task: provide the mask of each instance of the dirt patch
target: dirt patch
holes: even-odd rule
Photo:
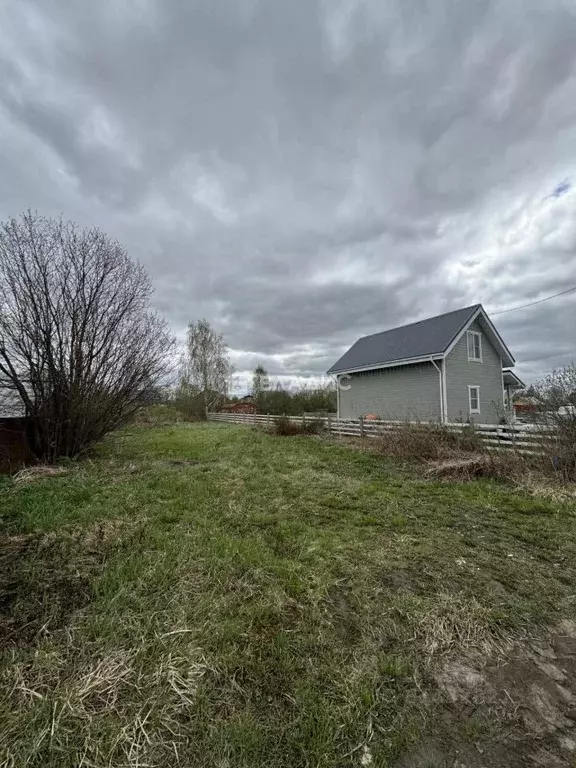
[[[506,657],[488,659],[477,654],[447,661],[434,674],[436,696],[430,736],[413,752],[396,763],[395,768],[405,768],[458,766],[464,768],[523,768],[529,766],[574,766],[576,762],[576,623],[566,620],[546,637],[516,646]]]
[[[432,578],[422,570],[411,568],[396,567],[383,570],[380,575],[380,583],[388,590],[395,592],[399,592],[418,595],[428,594],[431,588],[432,582]]]
[[[344,583],[332,586],[324,599],[324,606],[333,628],[336,635],[350,645],[354,645],[359,640],[361,633],[357,602],[352,590]]]
[[[100,522],[83,530],[71,528],[45,534],[0,535],[0,646],[33,644],[38,637],[56,632],[67,626],[75,612],[88,604],[93,597],[93,586],[107,559],[116,548],[126,545],[136,533],[135,521],[112,521]]]

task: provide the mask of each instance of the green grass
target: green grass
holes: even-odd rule
[[[434,665],[445,653],[506,653],[514,639],[576,615],[576,521],[574,505],[535,498],[496,482],[432,483],[379,457],[309,438],[279,438],[241,427],[184,424],[158,428],[134,428],[107,441],[89,461],[71,465],[68,474],[23,484],[0,478],[3,566],[0,590],[0,637],[3,649],[0,697],[0,766],[197,766],[223,768],[275,768],[359,766],[371,756],[373,766],[389,766],[427,730],[433,711],[426,695]]]

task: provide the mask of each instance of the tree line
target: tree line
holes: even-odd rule
[[[205,319],[188,324],[186,346],[180,361],[178,384],[174,390],[168,390],[166,396],[188,417],[194,419],[204,418],[207,412],[220,410],[224,405],[240,401],[246,396],[230,394],[233,382],[234,369],[230,362],[227,345],[222,334],[215,331]],[[304,413],[336,413],[336,389],[333,383],[323,386],[303,385],[295,389],[285,387],[281,381],[272,382],[267,370],[260,364],[253,371],[251,386],[246,394],[251,396],[259,412],[275,415],[300,415]]]
[[[260,363],[253,371],[251,394],[259,412],[277,415],[300,415],[304,413],[335,413],[337,409],[336,387],[334,383],[323,385],[310,385],[304,384],[300,387],[287,389],[281,381],[271,382],[268,372]]]

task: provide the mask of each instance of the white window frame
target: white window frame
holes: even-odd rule
[[[482,354],[482,333],[475,331],[467,331],[467,349],[468,361],[478,362],[483,363]],[[470,344],[471,338],[477,337],[479,337],[478,338],[479,357],[471,356],[470,351]],[[472,349],[474,353],[475,350],[475,343],[473,340],[472,345]]]
[[[480,385],[468,385],[469,412],[470,415],[480,415],[481,411],[480,394]],[[477,390],[477,395],[476,399],[477,401],[477,408],[475,409],[472,408],[472,402],[471,391],[473,390]]]

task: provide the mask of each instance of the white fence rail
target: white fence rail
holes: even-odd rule
[[[474,434],[479,436],[487,447],[498,449],[511,449],[523,453],[541,453],[543,441],[554,440],[554,431],[539,425],[515,424],[511,425],[473,424]],[[327,431],[337,435],[359,437],[377,437],[402,428],[408,424],[424,429],[428,427],[427,423],[417,422],[368,420],[361,417],[356,420],[338,419],[335,415],[319,416],[306,415],[299,416],[282,417],[298,423],[309,421],[321,421]],[[278,416],[260,414],[208,413],[208,419],[214,421],[262,426],[272,425]],[[459,423],[448,423],[441,426],[451,431],[463,433],[470,429],[470,425]]]

